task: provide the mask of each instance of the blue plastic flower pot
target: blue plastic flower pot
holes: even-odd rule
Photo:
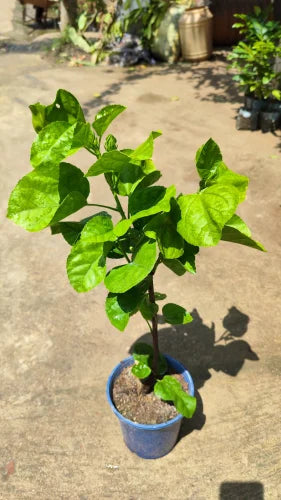
[[[159,458],[169,453],[176,443],[178,436],[182,419],[182,414],[164,423],[147,425],[136,423],[122,416],[116,408],[113,402],[112,397],[113,384],[115,380],[125,367],[132,365],[134,362],[132,355],[117,365],[112,372],[109,377],[106,391],[108,400],[112,410],[118,418],[121,426],[124,440],[128,448],[142,458],[151,459]],[[190,374],[183,365],[168,355],[164,355],[169,365],[177,373],[181,373],[188,384],[190,396],[194,396],[194,386],[192,378]]]

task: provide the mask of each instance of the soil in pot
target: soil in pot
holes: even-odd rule
[[[113,386],[113,401],[118,411],[126,418],[134,422],[142,424],[158,424],[166,422],[176,417],[179,414],[173,404],[161,400],[155,395],[153,391],[146,393],[143,390],[142,382],[132,374],[131,367],[126,367],[115,380]],[[186,392],[188,392],[188,385],[181,374],[169,373],[179,381]]]

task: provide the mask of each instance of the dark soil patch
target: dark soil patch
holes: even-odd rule
[[[115,380],[113,386],[113,401],[117,409],[123,416],[132,421],[143,424],[161,424],[174,418],[179,414],[173,404],[171,403],[160,400],[153,392],[145,393],[143,389],[143,385],[141,381],[131,373],[131,367],[126,367]],[[188,385],[181,374],[169,373],[180,382],[184,390],[188,393]]]

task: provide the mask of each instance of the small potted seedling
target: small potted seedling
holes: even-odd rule
[[[280,22],[270,20],[270,8],[263,11],[259,7],[255,7],[253,14],[249,15],[245,14],[236,14],[235,17],[240,21],[233,25],[243,36],[243,41],[240,41],[232,50],[228,57],[231,62],[230,67],[236,71],[233,80],[237,81],[245,97],[245,103],[244,108],[240,108],[239,114],[237,120],[237,128],[255,130],[260,127],[263,132],[274,131],[280,125],[280,117],[281,105],[280,107],[281,93],[280,89],[281,81],[281,73],[276,66],[276,60],[281,54],[280,40],[281,34],[281,26]]]
[[[195,260],[200,248],[215,246],[222,240],[242,244],[260,250],[265,250],[261,244],[253,240],[246,224],[236,213],[237,206],[244,200],[248,184],[247,177],[235,173],[226,167],[218,145],[210,138],[196,153],[196,166],[200,179],[198,192],[177,195],[175,186],[164,187],[155,183],[162,177],[152,161],[154,141],[162,132],[153,132],[138,148],[118,150],[117,138],[110,134],[103,138],[109,125],[126,107],[119,105],[109,105],[99,111],[92,124],[86,122],[82,109],[75,97],[65,90],[58,90],[54,103],[48,106],[37,103],[31,106],[33,125],[38,135],[32,145],[30,158],[33,170],[22,178],[11,193],[7,216],[17,224],[31,232],[50,228],[52,234],[61,234],[71,247],[67,262],[67,272],[70,283],[77,292],[88,292],[103,282],[108,291],[105,306],[106,313],[113,326],[122,331],[127,327],[131,316],[139,312],[150,327],[152,344],[135,344],[133,355],[118,365],[109,377],[107,394],[111,407],[120,420],[126,443],[130,449],[145,458],[156,458],[169,452],[176,442],[182,417],[192,418],[196,407],[193,382],[190,374],[180,363],[159,351],[158,336],[158,324],[159,302],[166,300],[166,295],[155,290],[154,277],[165,265],[178,276],[196,272]],[[95,178],[103,174],[105,183],[113,195],[113,205],[89,203],[90,183],[95,185]],[[165,322],[172,324],[184,324],[193,320],[191,314],[181,305],[166,303],[161,309]],[[64,159],[84,147],[96,158],[86,174]],[[85,206],[94,212],[86,218],[71,220],[67,218]],[[133,398],[141,396],[145,407],[147,397],[150,410],[139,415],[139,406]],[[118,260],[118,265],[110,265],[111,259]],[[117,397],[123,391],[126,401]],[[146,419],[154,406],[153,417]],[[114,224],[111,214],[118,215]]]

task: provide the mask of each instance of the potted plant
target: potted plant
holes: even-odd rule
[[[39,231],[49,227],[52,234],[61,234],[71,247],[67,262],[67,272],[70,283],[77,292],[87,292],[103,282],[108,290],[105,306],[106,313],[113,326],[122,331],[126,328],[131,316],[139,311],[149,326],[153,345],[135,344],[133,355],[115,368],[109,379],[107,393],[111,407],[120,420],[125,439],[130,449],[145,458],[156,458],[169,452],[176,441],[182,416],[191,418],[196,408],[192,378],[185,368],[174,359],[159,352],[158,339],[158,323],[159,301],[166,299],[166,295],[154,289],[154,274],[164,265],[177,275],[196,272],[195,260],[200,247],[210,247],[218,244],[220,240],[238,243],[263,251],[263,246],[252,239],[250,231],[245,223],[235,212],[240,202],[244,200],[248,184],[248,178],[230,171],[223,161],[219,146],[210,138],[196,153],[196,166],[200,180],[198,193],[177,195],[175,186],[154,185],[162,175],[152,161],[154,141],[162,132],[154,132],[136,149],[118,149],[117,140],[112,134],[103,137],[109,125],[126,107],[119,105],[109,105],[99,111],[92,124],[86,122],[81,106],[73,95],[64,90],[59,90],[53,103],[48,106],[37,103],[30,106],[34,128],[38,135],[32,145],[30,158],[33,170],[20,180],[10,195],[7,216],[27,231]],[[113,196],[113,206],[88,202],[90,182],[102,174]],[[192,317],[183,307],[173,303],[167,303],[161,308],[165,321],[171,324],[183,324],[192,321]],[[96,158],[86,174],[64,159],[84,147]],[[131,403],[136,395],[150,400],[150,408],[156,405],[156,421],[144,421],[146,414],[137,419],[134,412],[139,406]],[[95,212],[85,219],[64,220],[84,206]],[[118,402],[118,394],[125,388],[126,398]],[[111,259],[117,260],[117,267],[107,266]],[[111,213],[117,215],[117,221],[112,222]]]
[[[269,130],[278,127],[280,119],[280,113],[279,102],[281,98],[281,92],[279,89],[281,81],[281,72],[276,69],[276,60],[281,54],[281,48],[279,44],[281,33],[281,27],[280,22],[269,20],[270,10],[268,9],[263,13],[259,7],[255,7],[253,15],[239,14],[235,15],[240,21],[234,25],[244,37],[244,40],[239,42],[233,49],[228,58],[231,62],[230,67],[236,71],[233,80],[237,81],[245,96],[245,107],[240,109],[238,120],[238,128],[250,128],[255,131],[260,124],[263,131],[267,131],[267,127],[262,124],[269,119],[270,125]]]
[[[180,46],[179,31],[178,27],[180,18],[185,9],[189,8],[194,4],[194,0],[166,0],[162,1],[156,0],[150,0],[139,2],[132,0],[127,0],[124,5],[124,15],[123,27],[124,31],[130,30],[137,31],[141,39],[142,45],[146,49],[151,51],[152,55],[158,59],[170,63],[176,62],[180,56]]]

